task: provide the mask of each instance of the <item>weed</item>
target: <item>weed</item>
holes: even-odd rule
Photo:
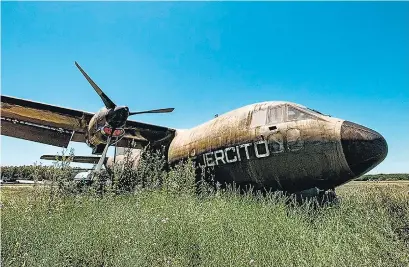
[[[288,205],[290,198],[279,192],[249,192],[244,194],[234,185],[223,188],[210,186],[202,179],[197,183],[194,167],[191,162],[181,163],[171,167],[165,166],[160,152],[149,152],[140,158],[142,166],[136,170],[126,163],[100,179],[101,183],[95,183],[87,190],[75,192],[63,187],[68,183],[60,183],[69,170],[62,168],[60,173],[50,174],[55,184],[40,187],[2,188],[1,222],[2,226],[2,266],[329,266],[409,266],[408,224],[409,218],[409,187],[384,185],[372,186],[360,183],[351,183],[339,189],[340,201],[335,205],[328,205],[317,208],[314,202],[308,200],[301,205]],[[113,180],[107,185],[106,180]]]

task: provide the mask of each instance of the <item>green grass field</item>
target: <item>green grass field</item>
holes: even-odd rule
[[[87,196],[58,197],[50,200],[48,192],[28,186],[6,186],[1,188],[2,201],[1,212],[1,266],[409,266],[409,182],[350,182],[337,190],[341,200],[339,204],[315,209],[309,204],[295,207],[284,203],[284,198],[270,196],[266,197],[242,196],[229,192],[223,192],[201,198],[191,194],[177,194],[162,190],[146,190],[133,195],[98,198]]]
[[[409,174],[407,173],[397,173],[393,174],[366,174],[354,180],[357,181],[396,181],[400,180],[405,181],[409,181]]]

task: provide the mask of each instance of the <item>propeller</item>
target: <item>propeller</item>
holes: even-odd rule
[[[101,167],[105,160],[109,145],[112,139],[113,134],[116,129],[124,127],[127,120],[129,116],[140,114],[155,113],[167,113],[172,112],[175,108],[170,108],[150,110],[142,111],[130,112],[128,106],[117,106],[102,90],[90,77],[81,67],[75,60],[75,64],[80,71],[96,92],[100,97],[108,111],[105,118],[106,119],[106,123],[110,126],[112,130],[109,136],[108,136],[106,145],[104,149],[101,157],[94,171],[100,171]]]
[[[150,110],[144,111],[130,112],[128,107],[124,106],[117,106],[100,88],[90,77],[81,67],[76,61],[75,64],[80,71],[97,93],[100,97],[108,111],[106,118],[107,123],[111,126],[116,128],[120,127],[124,125],[128,117],[133,115],[151,113],[167,113],[172,112],[175,108],[170,108]]]

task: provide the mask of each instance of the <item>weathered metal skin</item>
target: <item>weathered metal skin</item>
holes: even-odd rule
[[[311,116],[307,119],[268,124],[252,127],[251,122],[256,111],[277,106],[303,108],[298,104],[281,102],[265,102],[244,107],[230,112],[189,130],[178,130],[169,148],[168,159],[170,163],[190,157],[198,164],[214,170],[215,179],[222,183],[250,184],[256,187],[295,192],[314,187],[322,189],[332,189],[369,170],[372,165],[360,172],[359,174],[352,172],[345,157],[341,140],[341,130],[344,120],[338,119],[305,110],[302,111]],[[382,161],[384,157],[376,160],[375,165]]]
[[[297,104],[288,102],[264,102],[243,107],[227,113],[191,129],[179,130],[127,120],[124,136],[115,144],[119,147],[130,147],[139,149],[132,149],[133,167],[137,168],[140,161],[140,149],[150,143],[150,148],[156,149],[164,146],[168,161],[170,165],[191,157],[199,166],[212,170],[215,179],[221,183],[235,183],[241,185],[252,185],[259,188],[297,192],[316,187],[322,189],[331,189],[367,172],[384,160],[388,151],[387,143],[379,133],[358,124],[327,116]],[[93,148],[105,147],[107,132],[102,133],[100,128],[105,126],[108,110],[104,108],[95,114],[6,96],[2,96],[1,111],[1,134],[32,141],[59,146],[66,147],[70,141],[86,142]],[[125,156],[118,153],[114,162],[124,161]],[[114,163],[113,157],[106,160],[107,167]]]
[[[108,114],[108,110],[104,107],[95,114],[90,120],[87,128],[88,130],[86,133],[86,137],[89,145],[94,146],[96,146],[102,144],[106,144],[107,138],[107,136],[103,135],[99,128],[103,127],[106,123],[106,115]]]
[[[129,161],[132,162],[132,168],[137,168],[140,162],[142,149],[130,149],[129,157]],[[114,157],[107,157],[107,159],[106,166],[110,167],[114,166],[115,163],[121,163],[125,162],[127,155],[124,154],[126,153],[117,153],[120,154],[116,156],[114,162]]]
[[[85,121],[77,118],[82,117],[87,118],[85,117],[89,115],[85,113],[75,114],[72,110],[61,108],[58,109],[64,110],[68,110],[78,117],[72,117],[60,115],[58,110],[49,109],[51,110],[40,110],[36,109],[38,105],[46,106],[45,104],[39,103],[30,103],[33,104],[37,104],[32,107],[28,106],[11,105],[2,101],[9,99],[7,96],[2,96],[1,111],[1,117],[9,117],[21,121],[29,121],[32,123],[37,123],[41,125],[45,122],[51,127],[68,129],[78,131],[82,131],[85,127]]]

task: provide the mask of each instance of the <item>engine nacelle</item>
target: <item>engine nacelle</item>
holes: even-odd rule
[[[111,143],[115,143],[124,136],[125,132],[124,128],[118,128],[114,130],[106,121],[106,117],[108,114],[108,110],[105,108],[103,108],[95,114],[90,121],[88,126],[88,130],[86,138],[88,145],[93,148],[101,145],[105,145],[107,142],[108,136],[112,135]]]

